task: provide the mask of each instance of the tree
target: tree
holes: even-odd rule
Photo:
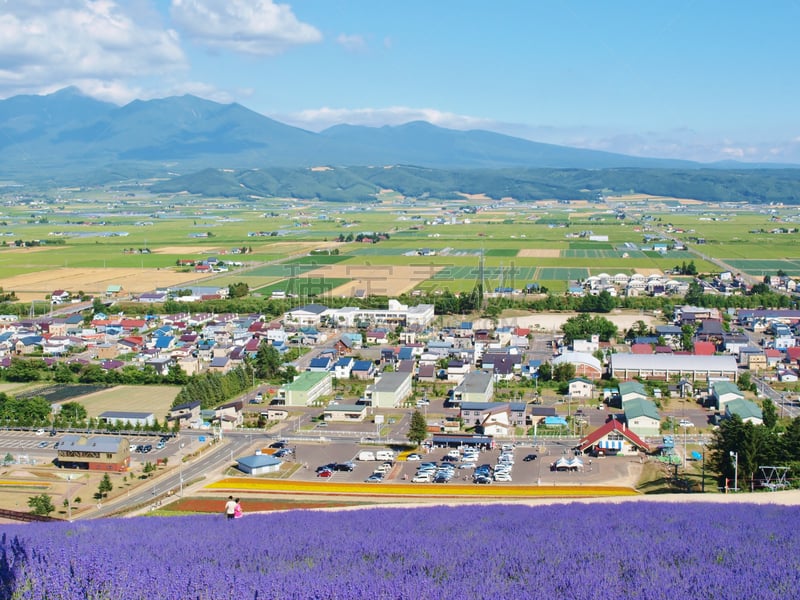
[[[31,512],[36,515],[47,516],[56,509],[50,496],[46,494],[39,494],[41,495],[30,497],[28,500],[28,505],[32,510]]]
[[[63,418],[70,422],[76,423],[84,421],[87,417],[87,412],[83,404],[73,401],[62,403],[60,413]]]
[[[559,382],[566,382],[575,377],[576,369],[574,363],[562,362],[552,367],[552,379]]]
[[[424,415],[419,410],[415,410],[412,415],[408,434],[407,436],[408,440],[418,446],[427,438],[427,422]]]
[[[770,430],[774,430],[778,422],[778,412],[776,407],[772,400],[768,398],[765,398],[762,403],[762,415],[763,425]]]
[[[231,284],[228,286],[229,292],[229,298],[241,298],[249,296],[249,284],[242,282],[238,283]]]
[[[279,373],[281,366],[281,356],[277,349],[264,339],[259,346],[255,359],[254,367],[256,376],[262,379],[272,379]]]
[[[111,481],[108,473],[105,473],[99,484],[98,489],[98,493],[100,497],[107,497],[108,493],[113,489],[113,485]]]
[[[704,291],[702,286],[696,281],[690,282],[686,293],[684,297],[684,301],[688,304],[693,305],[697,305],[702,303],[703,299]]]

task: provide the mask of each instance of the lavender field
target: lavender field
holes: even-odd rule
[[[255,515],[228,522],[220,516],[151,517],[72,523],[3,526],[0,599],[205,599],[485,599],[587,599],[608,598],[675,599],[790,598],[800,594],[800,509],[794,507],[736,504],[631,503],[532,507],[502,505],[323,512],[300,511]]]

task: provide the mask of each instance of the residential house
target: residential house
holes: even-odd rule
[[[584,378],[578,377],[579,378],[574,378],[568,381],[568,395],[572,398],[587,398],[591,399],[593,395],[594,387],[593,383],[589,380]]]
[[[333,365],[333,358],[329,355],[321,355],[317,357],[312,359],[309,364],[308,371],[317,372],[329,372]]]
[[[374,378],[376,368],[374,362],[369,360],[355,360],[351,369],[351,376],[358,379],[365,380]]]
[[[333,370],[333,377],[337,379],[347,379],[350,377],[352,369],[355,363],[355,359],[351,357],[341,357],[335,362]]]

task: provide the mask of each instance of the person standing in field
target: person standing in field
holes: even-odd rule
[[[238,503],[230,495],[225,505],[224,511],[227,519],[233,519],[235,516],[235,510]]]
[[[238,519],[242,517],[243,515],[243,511],[242,507],[240,503],[240,499],[236,497],[235,501],[234,512],[234,518]]]

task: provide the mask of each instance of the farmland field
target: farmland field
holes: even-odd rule
[[[700,273],[714,273],[724,268],[701,255],[720,260],[740,271],[759,277],[782,270],[791,275],[800,275],[800,239],[778,228],[793,219],[795,211],[788,207],[765,211],[751,205],[725,206],[633,196],[613,196],[612,205],[592,204],[582,201],[525,203],[506,200],[481,207],[482,200],[447,201],[416,199],[410,203],[394,192],[381,195],[382,204],[369,207],[283,199],[260,200],[257,204],[240,200],[190,197],[163,212],[163,200],[139,191],[117,210],[106,206],[113,194],[94,189],[87,195],[104,206],[103,220],[90,218],[95,208],[82,197],[71,202],[69,192],[59,191],[59,209],[48,215],[47,223],[31,219],[31,211],[10,201],[0,231],[6,244],[0,247],[0,287],[24,301],[44,300],[55,288],[101,296],[109,285],[121,285],[124,294],[193,285],[225,286],[241,282],[262,293],[287,288],[291,278],[324,279],[335,294],[349,294],[368,289],[369,293],[393,295],[410,289],[464,291],[474,288],[482,255],[486,287],[518,287],[537,282],[556,292],[565,289],[569,280],[599,273],[665,272],[692,260]],[[224,273],[206,275],[175,267],[179,259],[198,261],[209,257],[241,263]],[[364,232],[388,232],[390,237],[375,244],[337,241]],[[654,251],[652,244],[661,239],[680,240],[689,250]],[[16,240],[41,240],[55,245],[16,247]],[[459,213],[465,202],[476,202],[481,209],[470,215]],[[626,220],[616,219],[611,206],[624,206]],[[339,255],[309,254],[318,249],[339,251]],[[608,236],[608,241],[589,241],[588,235]],[[144,217],[158,212],[158,218]]]
[[[141,293],[153,290],[158,287],[178,286],[196,282],[208,276],[192,272],[182,273],[167,269],[95,268],[53,268],[10,277],[0,278],[0,286],[5,290],[14,290],[21,300],[39,299],[57,289],[79,290],[89,294],[104,295],[109,285],[121,285],[124,293]]]
[[[180,388],[176,386],[151,386],[118,386],[83,396],[76,400],[86,408],[89,417],[95,417],[106,411],[152,412],[161,422],[166,415]]]

